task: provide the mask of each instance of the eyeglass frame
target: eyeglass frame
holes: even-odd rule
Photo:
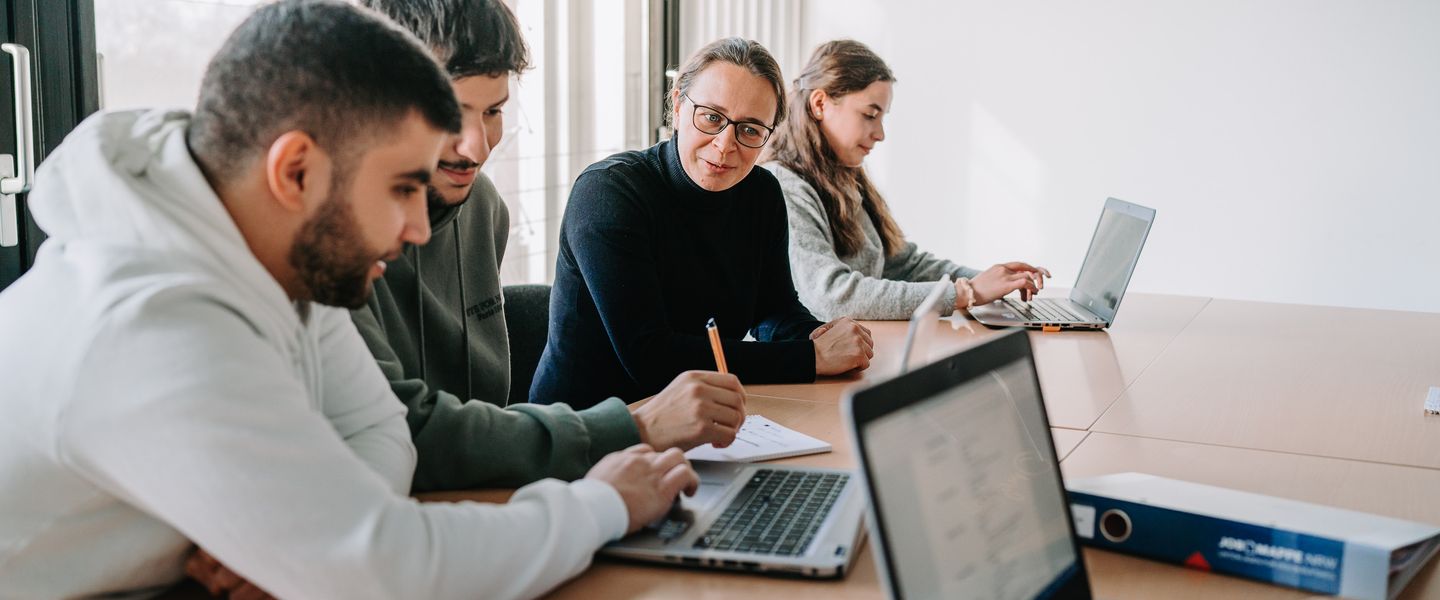
[[[732,134],[737,144],[747,148],[760,149],[764,147],[775,131],[774,127],[764,125],[759,122],[751,120],[737,121],[732,119],[715,107],[698,104],[686,94],[681,93],[681,98],[690,102],[692,106],[692,125],[703,134],[715,136],[721,134],[732,125],[748,125],[757,127],[765,131],[765,137],[758,146],[752,146],[741,141],[738,129],[732,130]],[[696,121],[698,109],[703,107],[721,117],[726,123],[713,133],[707,131]]]

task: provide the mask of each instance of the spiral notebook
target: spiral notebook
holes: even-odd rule
[[[756,462],[803,455],[828,452],[832,450],[831,444],[785,427],[761,415],[747,415],[733,443],[724,449],[708,444],[687,451],[685,456],[691,460],[701,460],[739,462]]]

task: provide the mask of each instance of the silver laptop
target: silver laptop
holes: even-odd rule
[[[670,513],[630,536],[603,547],[600,554],[613,557],[697,567],[758,572],[820,578],[837,578],[846,575],[863,539],[864,498],[852,471],[776,465],[704,461],[691,461],[702,482],[695,497],[682,496]]]
[[[870,538],[882,582],[890,598],[1070,599],[1091,597],[1088,578],[1072,521],[1026,332],[1018,329],[912,372],[846,395],[843,410],[861,468],[859,473],[869,504]]]
[[[929,345],[936,329],[934,322],[941,317],[940,301],[947,289],[954,286],[949,275],[945,273],[933,286],[923,301],[913,312],[909,322],[907,333],[900,357],[898,373],[904,373],[914,369],[928,362]]]
[[[986,305],[974,307],[970,312],[977,321],[988,326],[999,327],[1018,326],[1037,329],[1102,329],[1111,325],[1134,270],[1155,216],[1153,209],[1109,197],[1106,202],[1074,287],[1066,299],[1043,298],[1025,302],[1008,297]]]

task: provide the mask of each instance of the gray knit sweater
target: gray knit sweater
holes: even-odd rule
[[[786,200],[790,233],[789,255],[794,282],[800,298],[816,317],[826,321],[842,316],[865,320],[906,320],[923,300],[937,279],[947,273],[954,277],[975,277],[979,272],[919,250],[914,242],[907,242],[894,257],[885,257],[880,235],[868,218],[860,221],[865,240],[864,246],[851,256],[841,257],[837,255],[828,218],[815,189],[797,174],[774,161],[763,165],[777,176]],[[942,299],[942,314],[952,314],[957,294],[952,285]]]

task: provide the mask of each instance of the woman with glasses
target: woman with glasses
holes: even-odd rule
[[[1042,287],[1049,270],[1017,261],[996,265],[982,272],[931,255],[905,239],[881,194],[867,178],[862,161],[884,137],[884,116],[889,112],[895,79],[886,64],[865,45],[848,39],[825,43],[815,50],[800,76],[794,80],[789,98],[789,116],[770,140],[765,166],[776,174],[787,200],[791,242],[789,253],[795,284],[805,305],[819,316],[843,315],[872,320],[905,319],[920,305],[936,280],[948,273],[956,280],[944,299],[945,313],[991,302],[1019,289],[1024,301]]]
[[[767,51],[755,42],[729,37],[698,50],[679,73],[670,92],[673,137],[647,149],[617,154],[588,167],[574,183],[561,228],[548,341],[531,389],[531,402],[566,402],[576,409],[594,405],[614,393],[631,402],[658,392],[681,371],[717,369],[705,326],[713,317],[724,340],[723,352],[730,371],[749,384],[811,382],[816,377],[867,368],[873,353],[870,332],[846,317],[822,325],[801,305],[792,282],[787,255],[787,224],[783,195],[774,175],[754,165],[779,121],[785,117],[783,84],[778,65]],[[748,331],[756,341],[741,341]]]

